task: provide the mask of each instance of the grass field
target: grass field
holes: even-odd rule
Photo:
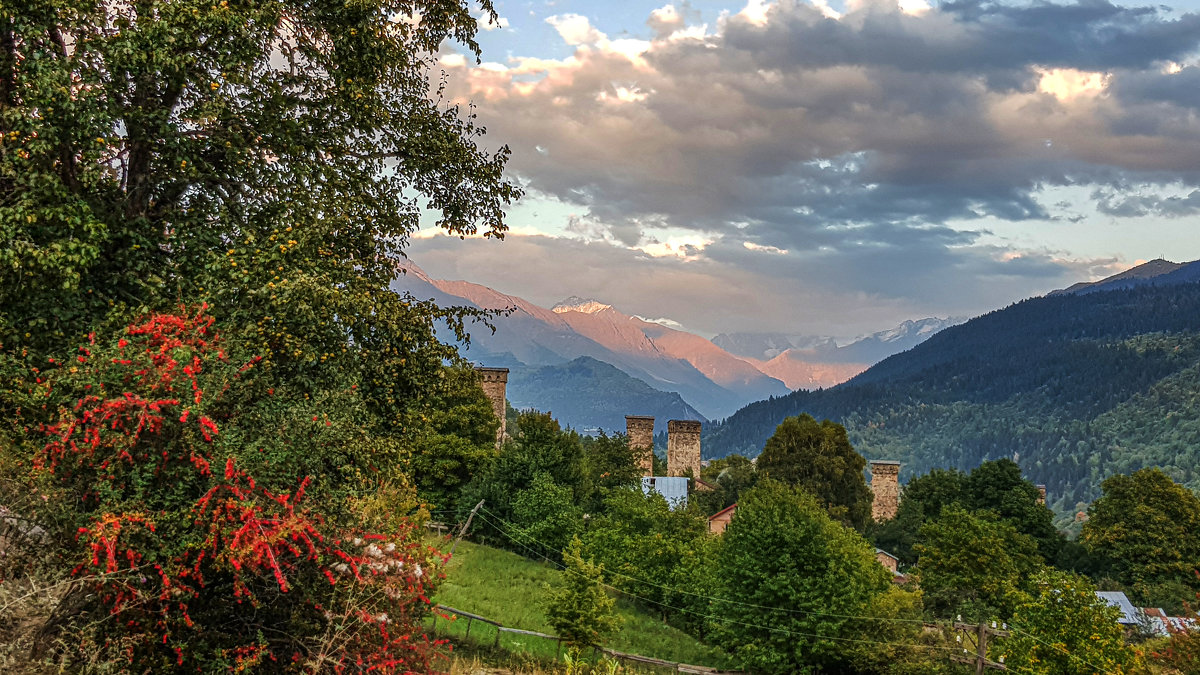
[[[461,541],[447,569],[447,577],[433,599],[441,604],[492,619],[508,627],[554,634],[544,615],[542,605],[547,585],[556,583],[562,573],[548,564],[535,562],[509,552]],[[604,645],[619,651],[697,665],[723,666],[721,655],[686,634],[639,609],[624,599],[619,599],[617,607],[622,621],[621,630]],[[535,637],[503,633],[499,644],[509,650],[553,658],[558,650],[555,642]],[[453,622],[438,619],[435,626],[439,634],[451,637],[465,635],[467,621],[460,618]],[[473,621],[470,638],[489,644],[494,640],[497,631],[489,625]]]

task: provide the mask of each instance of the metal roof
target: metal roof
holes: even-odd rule
[[[1139,623],[1139,612],[1123,592],[1105,591],[1095,591],[1096,596],[1104,600],[1108,605],[1118,608],[1123,616],[1117,622],[1127,625],[1135,625]]]
[[[669,507],[673,509],[687,505],[688,487],[688,477],[669,477],[662,476],[658,477],[642,477],[642,489],[644,494],[649,494],[651,490],[662,495],[667,502]]]

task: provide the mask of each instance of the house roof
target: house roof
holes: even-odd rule
[[[899,559],[898,557],[882,549],[876,548],[875,551],[876,554],[882,554],[887,556],[898,561]]]
[[[708,518],[710,521],[715,519],[727,513],[731,513],[733,511],[737,508],[737,504],[735,503],[731,505],[714,514]]]
[[[1127,625],[1134,625],[1139,623],[1138,611],[1123,592],[1109,591],[1095,591],[1096,596],[1104,600],[1108,605],[1118,608],[1122,615],[1118,622]]]
[[[684,477],[642,477],[642,492],[648,494],[652,491],[662,495],[666,500],[671,509],[686,506],[688,494],[688,479]]]

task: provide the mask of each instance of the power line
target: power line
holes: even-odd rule
[[[702,594],[664,585],[630,576],[614,570],[605,570],[611,575],[620,577],[675,593],[692,596],[698,598],[756,609],[797,614],[811,616],[819,616],[835,618],[899,622],[925,625],[927,622],[921,619],[910,619],[890,617],[877,617],[842,614],[768,606]],[[485,507],[481,509],[497,520],[503,522],[512,529],[520,529],[516,525],[509,523]],[[521,532],[524,537],[550,551],[555,549]],[[544,555],[540,555],[543,559],[547,559]]]
[[[613,570],[606,570],[609,574],[668,591],[698,598],[756,609],[811,616],[877,621],[927,624],[924,620],[887,617],[848,615],[768,606],[701,594],[667,586],[621,573]],[[565,569],[561,564],[543,554],[538,553],[506,531],[492,519],[499,521],[512,530],[518,531],[521,537],[551,551],[556,549],[522,532],[519,527],[484,507],[480,516],[509,539],[534,555],[559,569]],[[706,618],[713,618],[723,621],[732,621],[743,625],[777,631],[789,632],[784,629],[773,629],[714,616],[700,614],[694,611],[665,604],[604,583],[606,588],[649,603]],[[1106,671],[1059,645],[1048,642],[1028,632],[1010,627],[1011,632],[1027,636],[1037,642],[1057,650],[1102,674]],[[957,648],[865,641],[871,644],[896,645],[957,651]],[[847,641],[854,641],[849,638],[836,638],[828,636],[814,635],[813,637]],[[484,513],[489,514],[492,518],[484,518]]]
[[[739,625],[769,632],[782,633],[786,635],[881,646],[904,647],[957,652],[958,648],[895,642],[885,642],[801,632],[787,629],[760,625],[720,616],[707,614],[657,601],[623,590],[601,581],[602,586],[621,594],[658,606],[706,619]],[[543,555],[536,552],[481,513],[480,518],[489,523],[513,542],[564,572],[578,573]],[[880,617],[850,617],[880,620],[887,620]],[[546,547],[543,543],[529,537],[531,541]]]

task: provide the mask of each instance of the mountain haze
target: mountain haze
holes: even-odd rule
[[[456,305],[511,311],[494,319],[495,332],[476,326],[466,357],[481,364],[523,368],[528,367],[560,366],[584,356],[610,365],[656,390],[677,394],[705,420],[725,416],[751,401],[785,394],[790,391],[781,381],[768,376],[698,336],[626,315],[603,303],[572,297],[550,310],[481,285],[465,281],[434,280],[412,264],[393,287],[423,299],[430,298],[442,306]],[[577,427],[605,427],[593,419],[562,419]],[[558,398],[547,398],[535,406],[544,409],[563,409]],[[626,414],[650,414],[630,407]],[[610,381],[605,390],[616,392]]]

